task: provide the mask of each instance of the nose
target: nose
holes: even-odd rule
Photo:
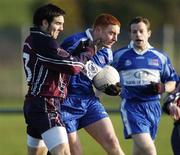
[[[58,30],[61,31],[65,30],[64,29],[63,25],[60,25]]]
[[[117,41],[118,40],[118,36],[116,35],[114,35],[113,40],[113,41]]]
[[[141,34],[138,30],[136,34],[137,36],[141,36],[139,35]]]

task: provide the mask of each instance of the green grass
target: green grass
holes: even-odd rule
[[[11,114],[13,115],[0,115],[0,125],[1,123],[0,132],[0,155],[25,155],[26,153],[26,142],[25,125],[23,115],[15,115]],[[157,147],[158,155],[170,155],[172,154],[170,144],[170,136],[172,128],[172,121],[170,117],[163,114],[159,128],[158,134],[155,142]],[[96,141],[89,136],[84,130],[80,130],[79,133],[84,152],[85,155],[104,155],[105,153]],[[115,130],[118,137],[121,145],[126,154],[126,155],[130,155],[131,153],[132,141],[130,140],[124,140],[123,137],[123,132],[121,120],[119,114],[111,114],[110,116],[114,125]]]
[[[0,132],[0,154],[3,155],[25,155],[26,153],[26,141],[25,126],[24,122],[23,115],[0,115],[0,125],[1,123]]]

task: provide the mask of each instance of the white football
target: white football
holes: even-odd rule
[[[117,84],[115,83],[120,82],[120,79],[118,71],[113,67],[109,65],[107,65],[98,73],[97,74],[93,79],[93,84],[95,87],[97,89],[101,91],[104,91],[106,87],[112,84]]]

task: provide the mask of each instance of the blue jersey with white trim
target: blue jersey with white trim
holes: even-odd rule
[[[88,79],[89,78],[82,73],[80,73],[80,74],[72,76],[71,76],[68,88],[68,94],[71,95],[83,95],[81,96],[88,95],[94,95],[94,89],[93,91],[92,81]],[[62,48],[68,51],[72,54],[74,49],[76,48],[80,41],[84,41],[88,39],[93,40],[90,31],[92,30],[88,29],[84,32],[78,33],[71,36],[65,39],[61,45]],[[103,48],[97,51],[97,52],[91,59],[94,63],[101,67],[103,67],[108,64],[109,64],[113,61],[113,57],[112,50],[108,48]]]
[[[147,89],[147,85],[151,83],[152,82],[160,82],[165,83],[169,81],[176,81],[177,79],[177,75],[166,53],[160,51],[152,47],[150,47],[145,51],[141,54],[135,51],[135,50],[132,46],[128,46],[114,52],[114,60],[112,64],[118,71],[120,75],[121,83],[122,87],[123,87],[121,95],[121,97],[126,99],[143,100],[141,101],[155,100],[160,98],[160,95],[148,95],[144,93]]]

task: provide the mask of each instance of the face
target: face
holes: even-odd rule
[[[135,23],[131,25],[131,29],[130,36],[131,34],[131,39],[134,43],[134,47],[139,50],[145,50],[147,48],[148,44],[148,40],[151,34],[151,33],[150,29],[149,32],[146,25],[144,22],[138,22],[140,23]]]
[[[95,28],[97,29],[93,32],[95,32],[93,38],[94,36],[94,40],[100,40],[102,44],[102,46],[106,47],[111,48],[113,44],[117,41],[117,38],[120,32],[120,27],[117,25],[110,25],[105,28],[99,27]]]
[[[50,34],[54,39],[57,39],[58,36],[61,31],[63,31],[64,17],[62,16],[57,16],[59,17],[54,17],[53,21],[52,21],[49,26],[49,22],[48,24],[47,20],[43,20],[42,29],[46,32]]]

